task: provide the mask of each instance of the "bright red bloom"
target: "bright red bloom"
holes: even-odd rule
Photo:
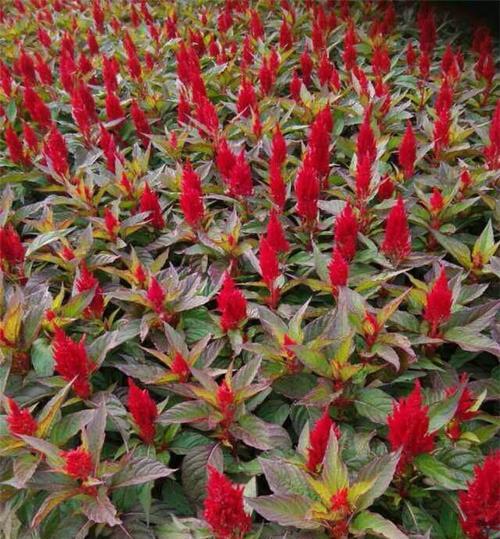
[[[362,324],[363,336],[368,350],[370,350],[376,342],[379,334],[382,328],[382,326],[378,321],[376,317],[373,313],[369,312],[365,312],[364,320]]]
[[[307,87],[311,84],[311,76],[313,67],[313,63],[310,55],[308,51],[304,50],[300,57],[300,63],[301,67],[302,79]]]
[[[217,302],[218,308],[222,315],[221,320],[221,329],[225,332],[236,329],[247,316],[247,303],[245,298],[241,291],[237,289],[234,281],[229,274],[226,273],[222,287],[217,298]]]
[[[120,227],[120,223],[118,219],[110,208],[106,207],[104,210],[104,222],[106,230],[111,239],[115,239],[117,235],[118,231]]]
[[[439,112],[439,114],[434,123],[433,135],[434,143],[434,153],[437,158],[440,154],[442,149],[446,147],[449,143],[451,120],[450,113],[448,109],[443,108]]]
[[[31,126],[27,123],[23,122],[23,135],[24,141],[28,147],[30,151],[34,153],[38,151],[38,140],[36,134]]]
[[[53,125],[44,143],[42,152],[48,162],[56,174],[60,176],[65,176],[69,171],[68,152],[65,140],[63,136],[55,126]]]
[[[270,64],[270,61],[266,58],[264,58],[258,73],[259,80],[260,84],[260,88],[262,95],[266,95],[270,93],[272,87],[275,81],[275,73]]]
[[[408,120],[405,132],[400,145],[398,153],[398,161],[403,171],[405,179],[409,178],[413,175],[416,156],[416,139],[410,122]]]
[[[91,454],[82,447],[80,447],[72,450],[60,452],[65,461],[64,468],[65,473],[76,479],[86,481],[93,472],[94,467]]]
[[[28,408],[21,409],[13,399],[9,398],[8,399],[9,412],[7,416],[7,423],[8,429],[11,435],[22,435],[33,436],[38,428],[38,423],[33,417]]]
[[[242,150],[238,155],[232,168],[229,178],[230,194],[235,197],[244,197],[251,196],[253,192],[253,182],[250,167],[247,161],[244,150]]]
[[[260,240],[259,259],[262,277],[269,289],[274,285],[274,281],[279,277],[280,273],[279,268],[279,264],[276,251],[266,238],[263,235]]]
[[[440,273],[433,285],[427,293],[426,298],[426,302],[423,317],[430,324],[429,335],[437,337],[439,333],[438,330],[439,326],[448,320],[451,316],[452,298],[452,293],[449,287],[444,267],[441,267]]]
[[[178,351],[174,357],[174,358],[170,367],[171,371],[178,376],[180,382],[185,382],[189,378],[190,372],[190,368],[188,364],[182,355]]]
[[[151,190],[150,186],[146,183],[145,187],[141,195],[140,200],[139,208],[141,212],[148,213],[151,225],[156,229],[161,230],[165,225],[159,200],[157,193]]]
[[[359,131],[356,143],[356,154],[359,163],[365,155],[369,155],[370,163],[375,161],[377,153],[375,136],[371,127],[371,108],[369,105],[365,112],[364,118]]]
[[[39,124],[40,127],[45,128],[49,128],[52,122],[50,110],[38,94],[33,89],[30,85],[24,88],[23,99],[23,104],[25,108],[29,113],[32,119]]]
[[[383,76],[390,70],[390,66],[391,62],[386,46],[384,44],[380,44],[374,47],[373,53],[371,61],[373,73],[377,76]]]
[[[257,40],[264,36],[264,28],[258,12],[257,10],[251,8],[250,13],[250,33],[253,38]]]
[[[139,435],[145,443],[150,444],[152,443],[156,433],[156,428],[155,423],[158,416],[158,411],[155,402],[150,395],[147,389],[140,389],[130,377],[128,380],[129,389],[127,405],[133,419],[139,430]]]
[[[276,125],[273,135],[271,143],[271,156],[272,161],[280,166],[282,166],[286,160],[287,154],[287,147],[285,139],[280,129],[279,125]]]
[[[257,110],[257,101],[255,91],[252,82],[245,78],[243,78],[241,82],[237,100],[237,111],[244,116],[247,117],[251,114],[251,112]]]
[[[292,32],[290,27],[285,20],[283,20],[280,29],[279,39],[279,43],[280,47],[286,50],[291,48],[293,45],[293,37]]]
[[[331,130],[333,126],[332,118],[330,108],[327,106],[319,112],[311,126],[308,141],[308,156],[319,177],[324,178],[328,175],[330,164],[329,160],[330,156],[329,147],[331,139]]]
[[[67,336],[63,329],[56,327],[52,345],[53,355],[55,363],[55,370],[68,382],[76,378],[72,386],[76,394],[82,398],[87,398],[90,394],[90,386],[89,377],[95,367],[91,360],[89,359],[84,345],[83,338],[78,342],[74,342],[71,338]]]
[[[296,71],[294,71],[290,82],[289,90],[292,97],[296,102],[300,102],[301,101],[300,92],[301,92],[302,80],[298,75]]]
[[[428,78],[429,77],[430,67],[430,58],[427,52],[421,52],[419,59],[419,70],[420,78],[424,79],[424,80]]]
[[[199,176],[192,168],[191,164],[187,163],[183,168],[181,187],[180,204],[186,222],[193,227],[198,227],[204,215],[203,195],[201,187],[201,181]]]
[[[334,237],[335,245],[339,250],[343,257],[349,262],[355,256],[356,251],[358,227],[358,223],[350,204],[346,204],[346,205],[340,214],[336,218],[334,230]]]
[[[449,83],[447,78],[444,78],[437,96],[435,104],[435,109],[437,114],[440,115],[442,111],[449,111],[453,103],[453,89]]]
[[[351,71],[356,63],[357,53],[355,47],[357,41],[357,37],[354,28],[354,26],[351,21],[347,28],[344,38],[344,49],[342,53],[342,58],[344,62],[346,71]]]
[[[444,207],[444,199],[442,194],[440,190],[436,188],[433,188],[429,201],[431,212],[433,214],[439,214]]]
[[[459,494],[459,506],[463,516],[460,523],[463,530],[469,539],[487,539],[491,537],[490,533],[500,529],[500,484],[498,480],[500,476],[500,451],[496,451],[486,457],[482,465],[474,467],[474,477],[468,484],[468,490]]]
[[[307,450],[307,457],[306,466],[309,472],[313,473],[317,472],[318,468],[322,463],[325,455],[331,430],[332,428],[337,439],[340,438],[341,433],[338,427],[330,417],[327,407],[321,417],[316,422],[309,435],[309,444]]]
[[[389,430],[388,437],[392,450],[397,451],[400,447],[402,450],[401,456],[397,468],[397,473],[403,473],[408,465],[412,462],[415,456],[424,453],[428,453],[432,451],[434,446],[434,439],[435,435],[428,432],[429,424],[428,407],[422,404],[422,398],[420,382],[417,380],[411,393],[406,397],[393,404],[392,412],[387,421]]]
[[[397,264],[406,258],[411,253],[411,238],[403,198],[399,196],[396,203],[391,210],[386,220],[385,234],[381,249],[384,254],[390,258]]]
[[[142,70],[140,62],[137,54],[137,50],[135,45],[127,31],[124,37],[123,41],[123,45],[125,49],[127,57],[127,64],[130,76],[136,80],[140,80],[142,76]]]
[[[8,124],[5,131],[5,142],[8,149],[10,158],[14,163],[19,164],[25,164],[29,163],[29,159],[27,159],[24,153],[22,141],[17,134],[10,124]]]
[[[116,93],[112,91],[108,91],[106,94],[105,103],[106,115],[109,122],[124,118],[125,114],[121,106],[120,100]]]
[[[115,173],[116,169],[116,160],[123,162],[123,158],[118,150],[114,136],[105,129],[102,124],[100,127],[100,138],[99,143],[102,150],[106,159],[106,164],[107,168],[110,172]]]
[[[0,86],[7,97],[11,96],[12,88],[12,77],[9,69],[4,62],[0,60]]]
[[[466,190],[472,185],[473,181],[469,171],[467,169],[463,169],[461,173],[460,178],[461,186],[461,190],[464,191]]]
[[[207,494],[204,503],[204,518],[210,527],[215,539],[243,539],[244,535],[250,531],[252,526],[252,521],[250,516],[245,512],[243,502],[243,487],[234,485],[228,478],[213,467],[209,466],[208,471]]]
[[[266,232],[266,238],[268,242],[273,248],[276,252],[284,253],[288,251],[290,247],[289,243],[286,239],[281,223],[279,220],[277,212],[275,210],[271,210]]]
[[[330,283],[334,292],[336,291],[337,287],[342,286],[346,286],[347,284],[349,272],[349,266],[338,247],[333,250],[331,259],[328,267],[329,273]]]
[[[336,513],[340,513],[343,515],[347,515],[350,511],[350,505],[348,499],[348,488],[344,487],[335,493],[331,498],[330,502],[331,506],[331,510]]]
[[[86,42],[87,40],[87,45],[89,49],[89,53],[93,56],[98,54],[99,52],[99,46],[97,42],[96,37],[94,33],[90,27],[87,31]]]
[[[226,139],[225,138],[221,138],[218,144],[216,152],[216,166],[220,173],[223,177],[226,182],[231,175],[232,170],[236,162],[236,156],[230,147]]]
[[[133,100],[131,107],[131,114],[132,118],[137,134],[140,139],[143,146],[146,147],[149,145],[150,141],[151,130],[148,121],[144,112],[138,104],[136,100]]]
[[[487,161],[487,165],[490,170],[500,169],[500,98],[497,102],[496,107],[491,122],[489,131],[490,145],[485,148],[484,155]]]
[[[303,161],[296,178],[294,186],[297,199],[297,211],[300,217],[307,223],[315,223],[318,211],[318,201],[320,193],[320,183],[316,169],[307,154]]]
[[[283,210],[286,200],[286,186],[282,174],[280,165],[272,158],[271,158],[269,174],[269,182],[270,192],[271,198],[273,202],[278,208],[280,212]]]
[[[460,397],[455,415],[449,422],[446,428],[446,433],[451,440],[459,440],[461,433],[461,423],[471,419],[480,412],[471,410],[471,409],[475,403],[475,399],[470,390],[466,385],[468,380],[467,374],[463,373],[460,377],[460,384],[446,388],[446,396],[449,397],[454,395],[459,389],[459,385],[461,384],[465,385]]]
[[[194,117],[200,124],[204,126],[207,132],[199,130],[200,135],[205,136],[213,136],[219,131],[219,123],[216,106],[205,96],[201,96],[195,105],[195,110]]]
[[[94,289],[94,294],[91,302],[84,311],[84,316],[88,317],[101,318],[104,311],[104,304],[103,291],[96,277],[88,269],[86,265],[82,263],[79,275],[75,282],[75,287],[78,293],[82,293]]]
[[[330,60],[329,60],[328,56],[326,52],[324,52],[321,57],[320,62],[318,68],[318,76],[321,86],[326,86],[330,82],[332,75],[334,67]]]
[[[166,296],[165,292],[163,288],[159,283],[157,279],[153,275],[150,280],[149,286],[147,291],[146,296],[148,300],[152,305],[154,309],[157,313],[162,313],[164,309],[164,301]]]
[[[406,59],[408,67],[408,68],[411,72],[414,68],[416,61],[416,55],[412,42],[408,42],[408,44],[406,50]]]
[[[357,162],[355,183],[356,189],[356,195],[358,200],[364,200],[368,196],[370,192],[371,176],[371,172],[372,162],[368,154],[364,154],[360,161]]]
[[[395,188],[394,183],[389,175],[384,176],[379,184],[377,192],[377,198],[381,201],[391,198],[394,192]]]
[[[25,254],[25,250],[23,246],[19,235],[10,223],[4,227],[0,227],[0,264],[5,270],[13,266],[19,265],[24,263]]]
[[[108,93],[109,92],[115,92],[118,88],[117,76],[120,70],[120,66],[115,56],[109,58],[103,54],[102,60],[103,64],[102,70],[104,85]]]
[[[433,10],[427,4],[422,4],[417,15],[417,22],[420,33],[420,50],[427,53],[431,53],[434,48],[436,41],[436,28]]]

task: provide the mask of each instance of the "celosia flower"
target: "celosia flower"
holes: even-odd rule
[[[405,209],[403,199],[399,196],[396,203],[391,210],[386,221],[384,238],[381,249],[384,254],[393,260],[396,265],[407,257],[411,252],[411,238]]]
[[[438,116],[434,123],[433,135],[434,143],[434,153],[437,158],[440,154],[443,148],[445,148],[449,143],[451,120],[450,113],[448,109],[443,108],[439,112]]]
[[[165,291],[156,278],[152,276],[147,290],[146,297],[151,304],[154,310],[159,314],[163,313],[164,309],[164,303],[166,295]]]
[[[164,218],[163,217],[158,195],[150,187],[147,183],[146,184],[140,198],[139,209],[142,212],[148,213],[150,222],[154,228],[160,230],[165,226]]]
[[[262,278],[266,285],[270,293],[269,302],[271,308],[276,308],[279,297],[279,290],[276,285],[276,279],[280,276],[279,263],[276,250],[263,235],[260,240],[259,256],[259,260]]]
[[[328,266],[330,282],[333,292],[336,293],[338,286],[346,286],[347,284],[349,272],[349,266],[338,247],[334,248],[330,262]]]
[[[64,472],[74,478],[85,482],[93,472],[94,467],[91,454],[87,450],[81,447],[72,450],[60,452],[65,461],[64,468]]]
[[[318,76],[321,86],[326,86],[330,81],[332,76],[333,70],[333,65],[330,61],[326,52],[325,51],[321,57],[320,62],[318,68]]]
[[[218,308],[222,315],[221,320],[221,329],[225,332],[236,329],[245,319],[247,315],[247,303],[245,298],[241,291],[237,289],[235,284],[230,275],[226,273],[222,287],[217,298],[217,302]]]
[[[56,174],[60,176],[65,176],[69,171],[68,156],[68,152],[64,137],[54,125],[50,130],[43,146],[43,154]]]
[[[310,55],[308,51],[304,50],[300,57],[300,63],[301,69],[302,79],[305,85],[308,86],[311,84],[311,76],[313,67],[313,63]]]
[[[394,192],[395,188],[394,183],[389,175],[385,175],[380,182],[377,191],[377,198],[381,201],[391,198]]]
[[[227,182],[231,174],[233,168],[236,162],[236,156],[230,147],[226,139],[222,137],[219,141],[216,151],[216,166],[220,173],[223,177]]]
[[[358,201],[362,201],[370,194],[371,174],[372,161],[368,154],[364,154],[360,161],[358,161],[356,169],[355,185],[356,187],[356,194]]]
[[[474,467],[474,477],[468,484],[468,490],[459,494],[459,505],[462,515],[460,522],[462,528],[468,539],[487,539],[491,537],[491,533],[500,529],[500,484],[498,480],[500,473],[500,451],[496,451],[486,457],[482,465]]]
[[[246,159],[244,149],[238,155],[231,170],[229,178],[230,194],[235,197],[247,197],[252,195],[253,191],[253,184],[250,167]]]
[[[10,124],[8,124],[5,131],[5,141],[9,154],[10,158],[13,163],[24,165],[29,163],[29,159],[27,159],[24,153],[23,145],[21,140],[14,130]]]
[[[18,234],[10,223],[4,227],[0,227],[0,266],[6,271],[13,267],[24,263],[25,251],[20,238]]]
[[[274,83],[275,79],[275,74],[270,64],[270,61],[266,58],[264,58],[260,68],[258,74],[260,85],[261,94],[265,95],[269,94]]]
[[[9,432],[12,436],[21,435],[33,436],[38,428],[38,423],[33,417],[28,408],[21,409],[13,399],[9,398],[7,399],[9,410],[7,417],[7,424]]]
[[[89,378],[95,366],[88,357],[84,344],[84,336],[79,342],[75,342],[65,333],[63,329],[56,327],[52,345],[53,354],[55,365],[55,369],[68,383],[74,379],[72,386],[76,394],[82,398],[87,398],[90,394],[90,385]]]
[[[364,321],[363,319],[362,325],[363,337],[366,344],[367,349],[370,350],[373,346],[377,340],[379,334],[382,327],[379,323],[375,315],[370,312],[365,312]]]
[[[273,135],[271,143],[271,158],[272,162],[280,166],[284,165],[287,155],[287,147],[285,139],[280,129],[279,125],[276,125]]]
[[[107,91],[105,101],[105,105],[107,120],[110,122],[124,118],[125,114],[121,106],[120,100],[114,91]]]
[[[338,427],[330,417],[328,410],[326,407],[321,417],[316,422],[309,435],[309,444],[307,450],[307,457],[306,466],[308,471],[312,473],[316,473],[324,458],[332,428],[337,439],[340,438],[340,431]]]
[[[237,100],[237,111],[244,116],[247,117],[251,114],[252,110],[255,111],[257,107],[257,101],[255,91],[252,83],[247,79],[243,77],[240,87]]]
[[[191,164],[188,162],[183,168],[181,186],[180,205],[185,219],[188,224],[194,228],[197,228],[200,224],[204,216],[203,196],[201,186],[201,180],[197,173],[192,168]]]
[[[420,382],[417,380],[411,393],[406,397],[393,404],[392,412],[387,421],[389,430],[388,437],[392,450],[396,451],[401,448],[401,456],[397,466],[397,473],[403,473],[417,455],[432,452],[434,445],[434,434],[429,434],[429,424],[428,407],[422,404],[422,398]]]
[[[410,72],[413,71],[416,61],[416,54],[413,45],[411,41],[409,41],[407,45],[406,52],[406,61]]]
[[[283,20],[280,28],[279,39],[279,44],[281,48],[286,50],[290,49],[293,45],[293,37],[292,32],[290,27],[285,20]]]
[[[294,71],[291,79],[289,88],[291,96],[296,102],[300,102],[301,100],[300,94],[301,90],[302,82],[301,78],[298,75],[296,71]]]
[[[405,132],[398,151],[398,161],[403,171],[405,179],[410,178],[414,172],[414,165],[416,157],[416,141],[411,124],[408,120]]]
[[[307,154],[311,164],[315,169],[319,178],[325,179],[328,174],[330,165],[329,161],[330,157],[329,148],[331,137],[331,130],[333,126],[331,112],[329,107],[325,107],[318,114],[312,124],[308,139],[308,149]]]
[[[284,253],[288,251],[290,247],[289,243],[286,239],[281,223],[279,220],[277,212],[275,210],[271,210],[266,232],[266,238],[268,242],[273,248],[276,251],[280,253]]]
[[[113,173],[115,173],[116,169],[116,164],[117,160],[123,162],[123,159],[117,148],[116,143],[114,136],[110,133],[101,125],[100,128],[100,136],[99,143],[102,150],[106,159],[107,169]]]
[[[175,374],[178,376],[179,382],[185,382],[189,377],[191,371],[189,366],[187,362],[183,356],[177,351],[170,367],[173,374]]]
[[[113,240],[115,240],[118,232],[120,228],[120,223],[118,219],[110,208],[106,207],[104,211],[104,222],[106,230],[109,236]]]
[[[331,536],[331,537],[340,538],[347,537],[349,525],[349,516],[352,512],[348,497],[349,492],[347,487],[343,487],[334,494],[332,496],[330,500],[330,508],[335,517],[333,522],[329,523],[328,526]]]
[[[448,423],[446,429],[446,433],[451,440],[459,440],[461,433],[461,424],[465,421],[469,420],[476,416],[478,412],[471,409],[474,406],[475,400],[470,390],[466,385],[468,380],[467,374],[463,373],[460,377],[460,384],[456,385],[446,388],[446,396],[450,397],[456,394],[461,384],[465,386],[460,396],[457,408],[453,417]]]
[[[315,168],[310,158],[306,155],[298,172],[294,185],[297,201],[297,212],[307,225],[311,225],[316,221],[318,210],[318,202],[320,191],[320,182]]]
[[[228,478],[213,467],[209,466],[208,471],[207,494],[204,503],[204,518],[210,527],[215,539],[242,539],[251,530],[252,524],[251,517],[245,512],[243,502],[243,487],[234,485]]]
[[[269,185],[271,198],[273,202],[278,208],[280,212],[283,210],[285,204],[286,198],[286,186],[281,172],[281,168],[279,164],[272,158],[271,158],[269,174]]]
[[[131,114],[135,129],[141,141],[143,146],[146,147],[149,145],[150,141],[151,130],[145,114],[138,104],[136,100],[133,100],[131,107]]]
[[[201,96],[195,104],[195,109],[194,116],[198,123],[205,127],[205,131],[199,129],[200,136],[207,136],[207,132],[210,137],[216,135],[219,129],[219,122],[217,114],[217,110],[215,106],[209,99],[204,96]]]
[[[127,405],[133,419],[139,430],[139,435],[144,442],[148,444],[152,443],[156,433],[156,427],[155,423],[158,416],[158,411],[155,402],[150,395],[147,389],[140,389],[130,377],[128,380],[129,389]]]
[[[343,257],[349,262],[355,256],[356,251],[358,227],[358,223],[350,204],[347,204],[342,211],[337,217],[335,221],[334,232],[334,239],[335,245],[339,250]]]
[[[358,135],[356,142],[356,152],[358,163],[362,160],[365,155],[368,155],[371,163],[375,161],[377,153],[375,136],[371,127],[371,105],[366,110]]]
[[[448,320],[451,316],[452,294],[449,288],[447,279],[444,267],[441,267],[440,274],[426,295],[425,307],[423,315],[424,319],[429,323],[429,336],[434,337],[439,337],[439,326]]]
[[[429,199],[430,210],[433,215],[437,215],[443,210],[444,206],[444,199],[442,194],[440,190],[436,188],[433,188],[432,193]]]
[[[104,304],[103,291],[97,279],[88,269],[86,264],[82,263],[79,275],[75,282],[75,287],[78,293],[82,293],[94,289],[94,294],[91,303],[84,309],[84,316],[98,318],[102,317],[104,310]]]

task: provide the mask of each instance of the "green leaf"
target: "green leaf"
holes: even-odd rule
[[[212,443],[203,446],[199,446],[194,448],[187,453],[183,460],[181,470],[182,482],[185,493],[190,500],[196,505],[200,505],[205,497],[206,484],[207,480],[207,467],[212,466],[220,471],[223,469],[223,458],[222,451],[219,444]]]
[[[444,249],[452,255],[464,268],[468,269],[472,266],[471,255],[469,248],[461,242],[453,238],[444,235],[437,231],[433,231],[434,236]]]
[[[176,405],[162,413],[157,421],[163,424],[176,423],[187,423],[200,421],[209,417],[211,410],[209,405],[202,401],[198,400],[194,401],[186,401]]]
[[[111,483],[111,488],[116,489],[130,486],[143,484],[160,478],[167,477],[175,471],[165,466],[159,461],[148,458],[143,458],[137,457],[131,458],[127,455],[120,463],[124,468],[112,476]]]
[[[309,487],[306,473],[299,467],[285,461],[279,460],[259,458],[259,462],[270,488],[274,494],[283,495],[295,494],[301,496],[313,499],[316,497],[314,491]]]
[[[245,499],[247,503],[258,513],[263,517],[271,522],[275,522],[283,526],[292,526],[301,529],[316,529],[320,528],[320,524],[308,519],[307,516],[311,502],[300,496],[296,495],[271,495]]]
[[[338,441],[336,435],[331,429],[328,442],[323,461],[323,467],[321,477],[322,481],[327,487],[329,491],[334,493],[349,485],[348,473],[347,468],[341,459],[338,445]]]
[[[246,444],[252,447],[263,450],[267,450],[280,448],[285,449],[291,447],[291,441],[287,432],[283,427],[271,423],[267,423],[258,417],[252,414],[246,414],[238,419],[238,423],[232,426],[230,429],[231,434],[242,441]]]
[[[357,412],[364,417],[365,417],[376,423],[385,424],[387,420],[387,416],[391,413],[393,404],[393,399],[385,392],[377,388],[365,388],[360,390],[360,392],[354,402]]]
[[[54,363],[51,345],[45,338],[39,338],[33,342],[31,350],[31,359],[34,370],[38,376],[43,377],[52,376],[54,372]]]
[[[416,468],[434,484],[448,490],[462,490],[466,488],[466,481],[464,481],[462,474],[457,473],[452,469],[448,467],[433,456],[429,454],[423,454],[416,457],[414,463]]]
[[[408,539],[407,535],[402,532],[395,524],[376,513],[365,511],[363,511],[354,518],[349,527],[350,532],[354,534],[364,534],[368,533],[377,537],[381,537],[387,539]]]
[[[438,430],[449,422],[454,416],[457,409],[460,398],[463,392],[463,388],[458,390],[451,396],[440,400],[430,405],[428,414],[429,416],[429,432],[431,433]]]

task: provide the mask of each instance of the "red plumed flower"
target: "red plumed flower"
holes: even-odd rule
[[[392,450],[396,451],[401,448],[402,452],[397,468],[397,473],[403,473],[409,464],[411,464],[415,456],[424,453],[428,453],[432,451],[434,446],[434,434],[428,434],[429,424],[428,407],[422,404],[422,398],[420,382],[417,380],[411,393],[406,397],[393,404],[392,412],[387,421],[389,430],[388,437]]]
[[[252,195],[253,191],[253,184],[250,167],[246,159],[244,149],[238,155],[232,168],[229,178],[230,194],[235,197],[247,197]]]
[[[65,461],[64,468],[64,472],[74,478],[85,482],[93,472],[94,467],[91,454],[82,447],[80,447],[72,450],[60,452]]]
[[[276,125],[273,135],[271,143],[271,160],[278,165],[282,166],[286,160],[287,154],[287,147],[285,139],[280,129],[279,125]]]
[[[140,389],[130,377],[128,380],[129,389],[127,405],[133,419],[139,430],[139,435],[144,442],[148,444],[152,443],[156,433],[156,427],[155,423],[158,416],[158,411],[155,402],[150,395],[147,389]]]
[[[8,398],[8,402],[9,412],[7,416],[7,424],[9,432],[12,436],[19,435],[33,436],[38,428],[38,423],[33,417],[28,408],[21,409],[13,399]]]
[[[318,68],[318,76],[321,86],[326,86],[330,82],[334,68],[327,55],[326,51],[322,54]]]
[[[257,106],[257,101],[255,91],[252,83],[247,79],[243,77],[240,87],[238,95],[237,104],[237,111],[244,116],[247,117],[251,114],[251,112],[256,110]]]
[[[289,243],[286,239],[282,226],[279,220],[277,212],[275,210],[271,210],[270,214],[270,218],[267,227],[266,234],[266,238],[268,242],[273,248],[276,251],[280,253],[284,253],[288,251],[290,247]]]
[[[23,97],[23,104],[25,108],[29,113],[32,119],[39,124],[40,127],[45,128],[49,128],[52,122],[50,110],[44,102],[31,86],[27,86],[24,90]]]
[[[484,153],[487,163],[488,168],[492,170],[500,169],[500,98],[497,102],[496,107],[491,122],[489,132],[490,144],[485,148]]]
[[[289,88],[291,97],[297,102],[301,102],[300,91],[301,93],[302,80],[298,75],[296,71],[294,71],[291,79]]]
[[[311,84],[311,76],[313,67],[313,63],[310,55],[308,51],[304,50],[300,57],[300,63],[301,67],[302,79],[307,87]]]
[[[102,150],[106,159],[106,164],[107,168],[110,172],[115,173],[116,169],[116,160],[123,162],[123,158],[118,150],[114,136],[105,129],[102,124],[100,127],[100,136],[99,143]]]
[[[398,161],[403,171],[405,179],[410,178],[414,172],[414,165],[416,157],[416,139],[410,122],[408,120],[405,132],[398,151]]]
[[[101,318],[104,311],[104,304],[103,291],[96,277],[88,269],[84,262],[82,263],[79,275],[75,282],[75,287],[78,293],[82,293],[94,289],[94,294],[91,302],[84,311],[84,316],[88,318]]]
[[[330,166],[330,156],[329,147],[331,139],[331,130],[333,126],[332,118],[330,108],[327,106],[317,115],[311,126],[308,141],[308,156],[319,177],[326,178],[328,174]]]
[[[114,91],[107,91],[105,101],[106,117],[109,122],[117,120],[124,118],[125,114],[121,106],[120,100]]]
[[[283,20],[280,29],[279,39],[279,43],[280,47],[286,50],[291,48],[293,45],[293,37],[292,32],[290,27],[285,20]]]
[[[247,316],[247,303],[245,298],[241,291],[237,289],[234,281],[229,274],[226,273],[222,287],[217,298],[217,302],[218,308],[222,315],[221,320],[221,329],[225,332],[236,329]]]
[[[104,210],[104,222],[106,230],[109,236],[112,240],[116,239],[118,232],[120,228],[120,223],[118,219],[110,208],[106,207]]]
[[[412,42],[409,41],[407,45],[406,52],[406,60],[408,67],[409,71],[413,71],[416,61],[416,55]]]
[[[236,156],[230,147],[226,139],[225,138],[221,138],[217,146],[216,153],[216,165],[218,170],[223,177],[227,182],[231,174],[233,168],[236,162]]]
[[[198,123],[199,123],[205,127],[206,132],[199,129],[200,135],[213,137],[212,136],[216,135],[219,129],[219,122],[215,106],[206,96],[201,96],[195,105],[194,116]]]
[[[449,438],[453,440],[459,440],[461,433],[461,423],[469,420],[476,416],[479,412],[471,409],[475,403],[475,400],[470,390],[466,385],[468,380],[467,374],[463,373],[460,377],[460,383],[465,385],[461,394],[454,417],[450,420],[446,428],[446,433]],[[446,396],[450,397],[456,394],[459,389],[459,384],[446,388]]]
[[[181,187],[180,204],[186,222],[194,228],[198,227],[203,218],[204,214],[203,196],[201,186],[201,181],[199,176],[192,168],[191,164],[187,163],[183,168]]]
[[[371,108],[369,105],[365,112],[364,118],[359,131],[356,143],[356,154],[359,163],[365,155],[369,155],[370,162],[374,162],[376,158],[377,153],[375,136],[371,127]]]
[[[297,175],[294,186],[297,199],[297,212],[306,224],[311,224],[316,221],[318,210],[318,201],[320,193],[320,183],[316,169],[307,154]]]
[[[107,92],[115,92],[118,88],[117,76],[120,70],[120,66],[115,56],[109,58],[103,54],[102,60],[103,64],[102,71],[103,78],[105,89],[106,87]]]
[[[146,183],[145,187],[141,195],[139,206],[140,212],[148,213],[151,225],[156,229],[161,230],[165,225],[164,219],[163,217],[158,195],[150,188],[149,184]]]
[[[319,466],[322,464],[325,454],[332,428],[337,439],[340,438],[340,431],[338,427],[330,417],[328,409],[325,409],[323,414],[316,422],[310,433],[309,440],[309,445],[307,449],[307,457],[306,466],[309,472],[316,473]]]
[[[434,143],[434,154],[438,158],[443,148],[447,147],[449,143],[451,120],[449,109],[442,108],[439,112],[438,116],[434,123],[433,135]]]
[[[257,40],[264,36],[264,28],[258,12],[257,10],[251,8],[250,15],[250,33],[253,38]]]
[[[340,214],[336,218],[334,230],[334,239],[335,245],[344,258],[349,262],[355,256],[356,251],[358,227],[358,223],[350,204],[346,204],[346,205]]]
[[[450,84],[446,78],[444,78],[437,96],[435,105],[435,109],[438,115],[443,111],[449,111],[453,103],[453,90]]]
[[[188,364],[182,355],[178,351],[175,355],[170,368],[173,374],[177,375],[179,379],[179,382],[185,382],[189,378],[190,372],[190,368]]]
[[[331,259],[328,267],[329,273],[330,283],[335,294],[338,286],[346,286],[347,284],[349,272],[349,266],[338,247],[333,250]]]
[[[145,114],[143,110],[139,106],[136,100],[133,100],[131,107],[131,114],[132,118],[137,134],[140,139],[143,146],[146,147],[149,145],[150,141],[151,130]]]
[[[252,526],[251,517],[245,512],[243,502],[243,487],[234,485],[228,478],[213,467],[209,466],[208,471],[207,494],[204,503],[204,518],[210,527],[215,539],[243,539],[244,535],[250,531]]]
[[[372,162],[368,154],[364,154],[360,161],[357,162],[355,182],[357,200],[360,201],[364,200],[368,196],[370,192],[371,176],[371,172]]]
[[[442,267],[439,275],[431,288],[427,293],[423,317],[429,324],[429,335],[433,337],[439,337],[439,326],[448,320],[451,316],[452,298],[452,293],[449,287],[444,267]]]
[[[406,258],[411,253],[411,238],[403,198],[399,196],[396,203],[391,210],[387,218],[385,228],[385,234],[381,249],[384,254],[393,260],[394,264],[397,264]]]
[[[31,126],[27,123],[23,122],[23,135],[24,141],[28,147],[30,151],[36,153],[38,150],[38,140],[36,134]]]
[[[270,64],[270,61],[264,57],[260,68],[258,74],[260,85],[261,94],[265,95],[269,94],[273,85],[275,81],[275,73]]]
[[[273,202],[276,205],[280,212],[283,211],[284,206],[286,201],[286,186],[282,174],[281,170],[281,166],[272,158],[271,158],[269,174],[269,179],[270,195]]]
[[[259,256],[259,260],[262,278],[266,285],[270,293],[269,302],[271,308],[276,308],[279,298],[279,289],[276,285],[276,279],[280,276],[278,256],[276,250],[263,235],[260,241]]]
[[[11,224],[8,224],[4,227],[0,227],[0,266],[6,271],[14,266],[20,265],[24,263],[25,251],[20,238],[18,234]]]
[[[76,378],[72,386],[76,394],[82,398],[87,398],[90,394],[90,386],[89,377],[95,367],[87,355],[83,340],[77,343],[67,336],[63,329],[56,327],[52,347],[55,364],[55,370],[68,382]]]
[[[382,179],[378,187],[377,194],[377,198],[381,201],[391,198],[394,192],[395,188],[394,183],[389,175],[385,175]]]
[[[459,494],[459,505],[462,515],[460,523],[464,532],[469,539],[488,539],[493,531],[500,529],[500,485],[499,481],[500,473],[500,450],[486,457],[482,465],[474,467],[474,477],[468,484],[468,490]]]
[[[54,125],[50,130],[48,135],[44,143],[42,152],[48,162],[56,174],[60,176],[64,176],[69,172],[68,155],[68,151],[64,137]]]
[[[146,295],[147,298],[156,312],[158,313],[162,313],[164,309],[164,303],[166,295],[164,289],[153,275],[150,280],[150,281]]]
[[[10,158],[13,163],[24,165],[29,163],[29,159],[24,155],[23,145],[21,140],[15,131],[10,124],[8,124],[5,131],[5,141],[9,154]]]

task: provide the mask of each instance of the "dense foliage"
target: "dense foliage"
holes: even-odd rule
[[[249,1],[7,0],[0,3],[0,525],[1,539],[86,537],[182,539],[333,538],[360,537],[458,539],[492,538],[500,527],[500,458],[495,439],[500,423],[494,409],[500,393],[497,315],[500,267],[494,233],[497,228],[500,157],[500,79],[495,68],[495,42],[486,27],[467,28],[423,3]]]

